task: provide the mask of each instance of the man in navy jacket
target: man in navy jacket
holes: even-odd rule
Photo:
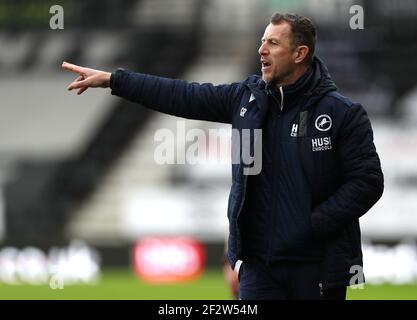
[[[110,87],[114,94],[164,113],[186,118],[228,123],[243,136],[244,130],[263,130],[260,142],[252,132],[249,146],[251,154],[256,158],[256,146],[261,146],[262,169],[254,173],[247,172],[254,164],[243,160],[244,144],[239,138],[238,161],[232,161],[232,185],[228,205],[229,232],[228,245],[228,256],[231,266],[239,273],[241,299],[345,299],[347,285],[363,283],[361,240],[359,220],[381,197],[383,190],[383,174],[373,141],[373,132],[366,112],[362,106],[339,94],[323,62],[314,55],[316,36],[315,28],[308,18],[298,15],[276,13],[264,33],[259,51],[263,77],[254,75],[241,82],[224,85],[200,84],[137,73],[119,69],[112,73],[81,67],[64,62],[63,68],[79,73],[79,77],[68,86],[68,90],[79,89],[78,95],[90,87]]]

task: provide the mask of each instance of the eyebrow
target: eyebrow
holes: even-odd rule
[[[274,37],[268,38],[267,40],[264,36],[263,38],[262,36],[261,41],[273,41],[280,42],[279,39],[278,39]]]

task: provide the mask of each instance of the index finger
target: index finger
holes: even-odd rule
[[[62,68],[67,70],[72,71],[76,73],[81,74],[83,73],[83,68],[79,66],[69,63],[68,63],[64,61],[62,64]]]

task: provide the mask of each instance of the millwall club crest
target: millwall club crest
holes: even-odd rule
[[[332,120],[330,117],[330,116],[324,114],[319,116],[318,116],[315,122],[315,126],[317,130],[322,131],[327,131],[331,129],[332,125]]]

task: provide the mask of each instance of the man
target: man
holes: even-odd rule
[[[158,111],[187,118],[229,123],[240,132],[244,129],[262,129],[262,161],[262,171],[256,175],[245,174],[248,164],[241,161],[232,165],[233,182],[229,199],[228,210],[229,225],[228,256],[230,264],[240,275],[240,299],[345,299],[347,286],[354,275],[357,283],[365,281],[357,272],[362,266],[361,242],[359,220],[381,197],[383,190],[383,175],[373,141],[372,128],[366,112],[362,106],[339,94],[323,62],[314,56],[316,37],[315,27],[307,17],[289,14],[274,14],[264,33],[259,51],[263,77],[251,76],[242,82],[225,85],[198,84],[129,72],[118,68],[113,74],[64,63],[63,68],[77,72],[80,76],[68,86],[68,90],[79,89],[78,95],[90,87],[110,87],[113,94],[126,98]],[[255,146],[252,138],[251,149]]]

